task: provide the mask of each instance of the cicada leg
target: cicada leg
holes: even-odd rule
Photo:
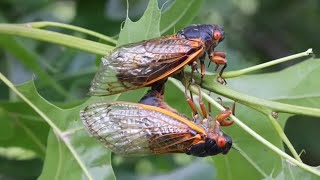
[[[214,62],[216,64],[215,71],[217,71],[219,66],[222,65],[223,65],[223,66],[220,71],[219,74],[219,78],[220,78],[219,82],[223,84],[226,84],[226,82],[224,78],[223,79],[222,75],[224,71],[227,66],[227,61],[225,52],[218,51],[214,51],[214,49],[211,49],[209,53],[208,51],[210,62]]]
[[[231,110],[230,108],[223,105],[222,102],[222,100],[219,96],[218,100],[220,100],[220,103],[226,110],[222,112],[216,116],[216,121],[218,121],[219,122],[221,126],[228,126],[232,125],[234,121],[230,120],[229,117],[232,113],[234,116],[235,112],[235,102],[234,102]]]
[[[193,100],[193,96],[191,92],[190,93],[190,97],[188,94],[189,85],[188,84],[192,84],[190,83],[186,84],[188,83],[186,83],[185,88],[185,97],[187,102],[189,106],[192,111],[192,114],[194,121],[196,124],[200,124],[200,118],[198,113],[197,110],[196,106]]]
[[[201,70],[200,68],[201,72],[201,78],[200,85],[202,85],[203,79],[205,75],[206,70],[205,69],[205,60],[204,62],[205,58],[200,58],[200,62]]]
[[[195,83],[189,83],[189,84],[185,86],[185,94],[186,100],[190,107],[193,113],[193,117],[195,121],[196,124],[200,124],[208,123],[206,119],[207,119],[208,114],[207,113],[206,108],[203,102],[202,98],[201,89],[199,85]],[[199,100],[199,104],[202,115],[204,120],[201,123],[200,120],[199,113],[197,111],[196,105],[195,105],[193,97],[193,93],[190,91],[189,90],[190,96],[189,98],[188,94],[188,90],[190,86],[190,85],[194,85],[198,88]]]
[[[212,116],[212,110],[211,105],[208,101],[208,112],[209,116],[213,117]],[[211,91],[209,91],[208,93],[209,97],[211,95]]]
[[[190,76],[189,83],[192,83],[193,81],[194,72],[197,70],[198,71],[197,67],[198,68],[197,62],[195,61],[193,61],[191,65],[191,75]]]

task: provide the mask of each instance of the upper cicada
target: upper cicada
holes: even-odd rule
[[[118,102],[105,102],[95,103],[90,105],[80,112],[80,116],[89,134],[96,138],[115,153],[125,155],[161,154],[176,153],[183,153],[200,157],[210,156],[222,153],[226,155],[232,146],[232,142],[231,138],[220,130],[220,122],[213,120],[210,115],[201,121],[198,116],[194,116],[193,121],[185,116],[177,112],[164,102],[162,96],[157,91],[151,90],[141,99],[140,103]]]
[[[181,30],[173,35],[148,40],[121,46],[115,49],[108,55],[102,58],[102,63],[93,80],[92,79],[89,95],[111,95],[138,88],[152,85],[153,83],[166,80],[168,76],[180,71],[185,65],[192,65],[192,73],[197,67],[197,59],[200,59],[202,78],[205,73],[205,67],[204,60],[207,53],[211,61],[217,64],[216,70],[219,65],[224,65],[219,74],[220,77],[226,65],[225,53],[221,52],[215,52],[214,49],[224,38],[224,32],[222,28],[217,25],[192,25]]]

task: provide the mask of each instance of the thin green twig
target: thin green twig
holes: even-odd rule
[[[273,113],[277,113],[276,112],[272,112],[270,109],[263,107],[258,107],[250,105],[246,105],[260,112],[266,116],[271,122],[275,129],[279,135],[280,137],[286,145],[295,158],[296,159],[301,162],[302,162],[301,158],[300,157],[289,140],[285,134],[283,130],[279,124],[276,120],[272,115]]]
[[[251,107],[260,108],[267,108],[275,112],[280,112],[294,114],[299,114],[303,115],[316,117],[320,117],[320,109],[293,105],[282,103],[267,100],[247,95],[231,89],[217,82],[213,82],[213,79],[217,77],[213,76],[207,75],[209,76],[205,76],[202,86],[205,89],[223,96]],[[200,77],[196,76],[194,76],[194,80],[195,79],[197,83],[200,83]],[[190,76],[189,72],[184,73]]]
[[[313,53],[312,49],[308,49],[307,51],[289,56],[282,58],[274,60],[264,63],[254,66],[252,66],[248,68],[243,69],[234,71],[230,71],[223,73],[223,78],[227,79],[228,78],[232,78],[236,77],[253,72],[261,69],[275,65],[281,63],[299,58],[303,57],[308,56]]]
[[[274,127],[277,132],[281,138],[282,140],[288,148],[296,160],[300,161],[301,163],[302,161],[300,157],[289,140],[281,127],[277,121],[272,115],[270,112],[267,116],[269,120],[270,120]]]
[[[67,35],[60,33],[51,31],[39,29],[37,29],[23,25],[7,24],[0,24],[0,34],[4,34],[11,35],[26,37],[39,40],[53,43],[73,48],[82,50],[88,52],[101,55],[103,56],[107,54],[107,52],[112,50],[115,47],[104,44],[92,41],[79,38],[73,36]]]
[[[94,37],[96,37],[103,40],[107,42],[109,42],[115,45],[118,42],[112,38],[96,32],[94,31],[83,28],[76,26],[71,25],[62,23],[45,21],[41,21],[43,22],[33,22],[22,24],[23,25],[29,26],[33,28],[41,28],[52,27],[56,27],[73,30],[77,32],[79,32],[90,35]]]

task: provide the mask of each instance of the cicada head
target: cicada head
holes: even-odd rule
[[[232,146],[232,141],[231,137],[225,134],[222,135],[224,136],[218,136],[220,137],[216,140],[211,138],[206,138],[203,142],[196,144],[195,144],[191,147],[187,153],[189,155],[191,155],[199,157],[213,156],[221,153],[223,154],[227,154],[231,148]]]
[[[198,25],[192,25],[185,28],[181,30],[177,33],[177,37],[189,39],[198,39],[200,38],[206,45],[207,46],[214,46],[214,47],[218,45],[218,43],[224,40],[225,36],[224,30],[219,26],[214,24],[208,25],[200,24]]]
[[[222,28],[219,26],[215,24],[213,24],[211,25],[212,39],[213,41],[222,42],[224,40],[225,36],[225,34],[223,28]]]
[[[232,141],[231,137],[221,131],[218,122],[216,121],[213,126],[214,127],[209,128],[205,128],[207,129],[207,135],[202,142],[195,144],[191,147],[187,153],[187,154],[200,157],[203,157],[216,155],[221,153],[223,154],[227,154],[231,148],[232,146]]]
[[[232,141],[231,137],[224,133],[223,134],[223,135],[219,137],[218,136],[217,142],[217,146],[221,149],[221,153],[223,154],[227,154],[231,148],[232,146]]]

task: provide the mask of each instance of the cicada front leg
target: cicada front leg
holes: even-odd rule
[[[228,126],[232,125],[234,121],[230,120],[229,117],[231,114],[235,115],[235,101],[233,104],[231,110],[230,108],[223,105],[222,103],[222,99],[219,97],[218,99],[220,100],[220,104],[225,108],[225,110],[216,116],[216,121],[218,121],[219,122],[221,126]]]
[[[225,52],[219,51],[215,51],[213,50],[215,49],[211,48],[208,53],[209,55],[210,62],[212,62],[216,64],[215,71],[217,71],[220,65],[224,65],[223,66],[220,71],[219,74],[220,81],[218,81],[222,84],[226,84],[226,82],[224,78],[223,79],[222,75],[224,71],[227,66],[227,61]]]
[[[197,61],[193,61],[190,66],[191,66],[191,73],[189,81],[189,84],[193,82],[195,80],[193,78],[195,70],[196,71],[198,71],[198,66]]]

